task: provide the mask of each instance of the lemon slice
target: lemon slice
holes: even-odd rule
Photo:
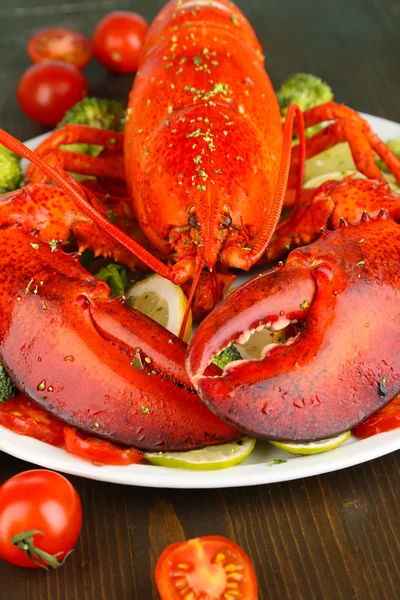
[[[158,275],[153,275],[145,279],[136,283],[127,291],[126,296],[129,304],[135,308],[148,316],[174,334],[178,335],[188,303],[187,299],[182,289],[168,280]],[[184,335],[184,341],[188,341],[190,337],[192,329],[192,314],[190,312]]]
[[[316,454],[329,451],[344,443],[350,436],[351,432],[347,431],[337,436],[319,441],[306,443],[290,442],[284,442],[270,441],[270,443],[279,448],[293,454],[307,455]]]
[[[256,439],[246,437],[236,442],[214,446],[209,446],[202,449],[183,452],[172,452],[144,453],[145,458],[152,464],[165,467],[176,468],[182,468],[196,470],[217,470],[237,465],[244,461],[250,454],[254,448]]]

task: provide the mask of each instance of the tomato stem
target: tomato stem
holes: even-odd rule
[[[12,544],[24,552],[29,559],[36,564],[44,569],[48,570],[47,565],[53,569],[63,566],[67,557],[71,554],[72,550],[65,554],[65,555],[60,562],[57,558],[64,553],[60,552],[54,555],[49,554],[41,549],[36,547],[34,543],[34,535],[39,535],[44,537],[44,533],[39,530],[29,530],[31,531],[22,532],[12,537],[11,540]],[[45,563],[44,564],[37,559],[39,559]]]

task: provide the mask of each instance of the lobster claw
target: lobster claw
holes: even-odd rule
[[[187,364],[188,372],[202,399],[217,415],[251,435],[267,439],[305,441],[329,438],[353,427],[380,409],[400,392],[400,226],[382,213],[375,221],[365,216],[359,225],[343,226],[336,231],[325,233],[317,242],[291,253],[285,266],[277,267],[253,279],[236,290],[202,322],[189,346]],[[290,337],[285,343],[267,345],[260,360],[238,361],[228,364],[221,377],[204,376],[204,369],[216,354],[233,341],[240,342],[247,339],[250,333],[265,327],[284,334],[284,328],[289,327]]]
[[[0,245],[3,266],[0,275],[0,358],[15,383],[26,395],[62,421],[87,433],[113,442],[148,450],[182,450],[231,441],[239,437],[240,433],[213,415],[200,400],[188,378],[184,366],[186,345],[168,331],[128,306],[123,299],[110,299],[108,286],[91,275],[70,255],[15,226],[1,230]],[[25,269],[14,268],[18,261]]]

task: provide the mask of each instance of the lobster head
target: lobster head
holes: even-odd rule
[[[244,284],[227,297],[201,324],[190,344],[187,359],[187,370],[202,399],[217,415],[251,435],[267,439],[305,441],[329,438],[353,427],[380,409],[400,392],[400,348],[398,343],[400,331],[400,226],[382,211],[377,219],[372,221],[366,213],[359,224],[349,226],[345,220],[339,230],[324,233],[318,241],[291,253],[285,265],[281,264]],[[243,344],[253,334],[262,330],[271,331],[271,338],[257,359],[235,361],[226,366],[221,376],[203,375],[212,358],[232,343]]]

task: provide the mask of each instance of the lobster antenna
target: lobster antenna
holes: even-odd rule
[[[255,238],[253,247],[248,256],[250,264],[256,263],[265,251],[278,225],[279,219],[281,214],[288,181],[291,159],[293,126],[295,117],[297,118],[298,124],[300,155],[299,169],[297,178],[296,197],[291,216],[295,215],[300,202],[305,168],[306,150],[306,144],[303,114],[300,108],[296,105],[292,103],[288,108],[284,125],[283,136],[283,143],[281,161],[276,189],[271,209],[266,222],[261,231]]]
[[[98,225],[124,247],[137,257],[153,271],[175,283],[179,284],[179,274],[169,267],[132,239],[110,222],[93,207],[88,201],[78,183],[72,185],[66,178],[67,174],[60,169],[59,171],[50,166],[38,155],[5,131],[0,128],[0,143],[4,144],[8,149],[29,160],[42,170],[48,176],[71,198],[75,201],[79,208],[93,220]]]
[[[205,263],[204,259],[199,260],[197,265],[197,269],[193,278],[192,284],[190,289],[190,293],[188,298],[188,302],[183,319],[180,330],[179,334],[179,338],[183,340],[189,315],[193,301],[194,296],[200,276]]]

